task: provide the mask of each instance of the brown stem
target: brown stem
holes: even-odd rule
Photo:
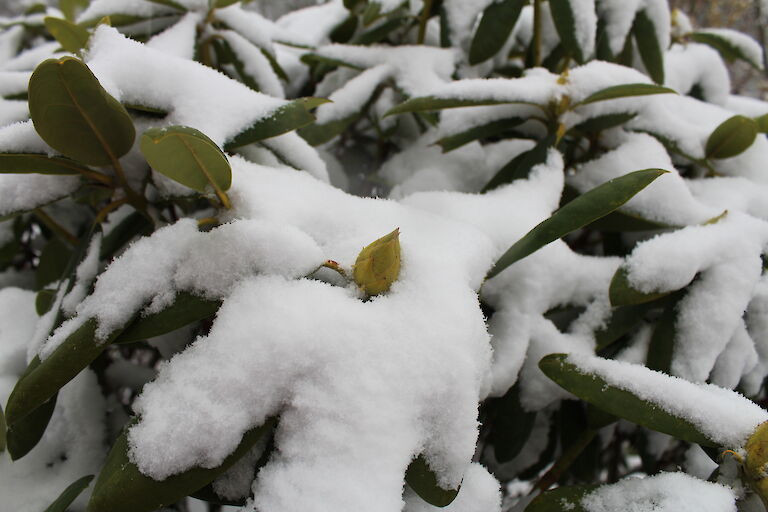
[[[555,464],[549,470],[536,484],[532,492],[543,492],[559,481],[563,474],[573,463],[576,459],[595,437],[598,430],[590,429],[586,429],[581,434],[562,454]]]
[[[542,23],[541,0],[534,0],[533,3],[534,17],[533,48],[533,58],[535,67],[540,67],[542,62],[541,52],[542,40]]]
[[[70,245],[75,246],[79,243],[79,239],[62,226],[40,208],[34,209],[34,214],[49,228],[55,233],[69,243]]]
[[[417,38],[417,44],[423,44],[425,36],[427,23],[432,6],[433,0],[425,0],[423,10],[419,22],[419,28]]]

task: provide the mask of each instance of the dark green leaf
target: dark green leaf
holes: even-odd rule
[[[678,226],[668,225],[642,218],[636,215],[620,211],[615,211],[590,224],[588,228],[608,232],[626,232],[647,231],[673,228]]]
[[[89,475],[81,478],[67,487],[62,493],[44,512],[67,512],[68,508],[81,493],[87,488],[94,477],[94,475]]]
[[[131,119],[123,106],[103,89],[96,78],[82,61],[71,57],[64,57],[60,59],[49,59],[40,64],[33,73],[29,85],[29,104],[31,116],[36,130],[46,143],[66,156],[90,165],[109,165],[130,150],[135,138],[135,130]]]
[[[88,30],[67,20],[53,17],[46,17],[43,22],[50,33],[61,45],[65,50],[71,53],[77,53],[86,46],[90,37]]]
[[[483,62],[493,57],[502,49],[518,19],[523,8],[526,4],[525,0],[501,0],[493,3],[485,9],[478,25],[471,43],[469,54],[469,64],[473,65]]]
[[[93,173],[94,171],[70,159],[61,157],[50,157],[44,154],[26,153],[0,153],[0,173],[33,173],[59,175],[73,175],[81,173]]]
[[[278,108],[270,115],[258,121],[246,130],[225,143],[225,149],[229,150],[255,142],[270,138],[305,126],[314,122],[314,117],[309,110],[329,101],[323,98],[308,98],[295,100]]]
[[[508,462],[518,455],[529,439],[537,413],[524,410],[519,399],[519,386],[515,385],[500,399],[495,417],[491,424],[489,439],[494,448],[495,459],[500,463]]]
[[[629,282],[626,268],[620,267],[614,275],[610,283],[609,294],[610,301],[613,306],[622,306],[646,303],[652,301],[656,300],[670,294],[673,291],[653,292],[642,292],[634,288]]]
[[[137,236],[152,234],[153,228],[152,223],[142,214],[138,212],[133,212],[123,219],[104,236],[101,246],[100,259],[105,260],[109,260],[122,248]]]
[[[532,168],[545,162],[550,148],[554,145],[557,138],[555,134],[551,134],[538,142],[533,148],[518,155],[500,169],[484,187],[481,192],[486,192],[493,189],[516,180],[527,178]]]
[[[353,37],[358,25],[358,17],[352,14],[346,18],[343,22],[336,26],[332,31],[329,36],[332,42],[342,44],[348,42]]]
[[[362,112],[360,112],[348,117],[322,124],[314,123],[299,129],[298,133],[303,138],[312,146],[317,146],[325,143],[331,140],[346,130],[347,128],[360,119]]]
[[[578,486],[572,486],[560,487],[543,493],[538,496],[525,508],[525,512],[562,512],[566,510],[570,512],[586,512],[580,503],[584,496],[597,487],[593,485],[584,487]]]
[[[653,334],[650,341],[646,362],[646,366],[650,369],[670,374],[670,369],[674,347],[674,342],[676,335],[675,323],[677,318],[677,306],[680,297],[678,293],[678,296],[669,301],[663,313],[656,323]]]
[[[431,111],[452,108],[520,103],[518,104],[530,104],[529,102],[523,101],[498,100],[493,98],[479,99],[445,98],[440,98],[429,96],[421,97],[412,98],[389,110],[384,116],[385,117],[398,114],[415,112]]]
[[[584,54],[584,49],[580,47],[579,42],[576,35],[580,31],[576,25],[576,17],[573,13],[570,0],[549,0],[549,6],[553,21],[563,47],[566,48],[578,63],[583,63],[588,56]]]
[[[450,136],[444,137],[436,142],[442,147],[443,152],[449,152],[475,140],[498,136],[508,133],[515,127],[523,123],[525,119],[517,117],[510,118],[493,121]]]
[[[138,115],[142,115],[153,118],[160,119],[165,118],[168,114],[168,112],[162,109],[144,105],[128,103],[124,103],[124,106],[128,112]]]
[[[204,134],[193,128],[182,126],[173,126],[165,128],[153,128],[145,131],[141,139],[141,150],[147,161],[154,170],[184,185],[200,192],[205,192],[211,187],[217,191],[225,191],[231,186],[231,169],[227,158],[216,144]]]
[[[651,303],[642,303],[623,306],[613,308],[610,318],[603,327],[595,331],[596,349],[601,350],[605,348],[624,335],[628,333],[638,325],[648,310],[655,306]]]
[[[607,412],[651,429],[668,434],[679,439],[708,446],[718,446],[717,442],[708,438],[686,419],[675,416],[665,411],[656,405],[640,398],[632,393],[608,384],[605,380],[596,375],[585,373],[575,365],[567,361],[568,354],[551,354],[540,360],[539,367],[548,377],[565,389],[585,401]]]
[[[216,2],[215,6],[218,8],[224,8],[239,2],[241,0],[216,0]]]
[[[574,106],[580,106],[596,102],[620,98],[649,95],[662,94],[678,94],[672,89],[653,84],[636,83],[632,84],[624,84],[606,88],[592,94]]]
[[[513,263],[531,254],[545,245],[608,214],[625,203],[659,176],[667,172],[659,169],[648,169],[638,171],[610,180],[587,192],[560,208],[550,217],[535,227],[505,252],[487,275],[488,280],[497,275]]]
[[[195,468],[169,477],[162,481],[157,481],[141,473],[138,468],[130,459],[128,453],[127,428],[115,442],[97,479],[87,510],[89,512],[151,512],[173,503],[204,487],[228,469],[252,448],[263,436],[271,431],[275,423],[275,419],[270,419],[264,424],[245,433],[242,440],[233,453],[229,455],[219,467],[211,469]]]
[[[53,414],[57,400],[57,394],[54,394],[51,398],[33,411],[12,425],[9,425],[6,434],[7,448],[12,460],[19,460],[30,452],[38,443],[43,436]]]
[[[741,153],[751,146],[756,138],[759,130],[758,124],[754,120],[744,116],[737,115],[730,118],[719,125],[708,138],[705,149],[705,157],[710,158],[721,159],[733,157]]]
[[[163,310],[137,319],[131,324],[115,339],[114,343],[130,343],[155,337],[175,330],[189,324],[215,315],[221,305],[221,301],[205,299],[187,292],[180,292],[170,306]]]
[[[632,31],[634,36],[641,59],[652,80],[658,84],[664,84],[664,63],[663,54],[665,49],[661,47],[653,21],[646,11],[642,10],[637,13],[634,22]]]
[[[737,44],[734,44],[734,40],[727,38],[715,33],[704,31],[695,31],[686,35],[693,41],[708,45],[718,51],[723,58],[730,62],[738,59],[748,63],[757,70],[761,70],[763,66],[762,62],[752,59],[748,50]]]
[[[607,114],[587,119],[572,128],[572,131],[588,134],[597,133],[607,129],[622,125],[631,120],[638,114],[635,113],[621,113],[617,114]]]
[[[56,295],[56,291],[51,289],[43,289],[38,292],[36,296],[35,304],[37,315],[42,316],[50,310],[54,303]]]
[[[67,270],[69,260],[72,255],[72,250],[65,242],[58,238],[53,238],[45,246],[40,256],[38,266],[36,273],[36,290],[41,290],[47,285],[61,279],[65,274]]]
[[[147,20],[147,17],[121,14],[112,14],[106,17],[99,17],[79,22],[78,25],[87,28],[91,28],[103,23],[106,22],[111,26],[116,27],[121,27],[142,22]],[[152,20],[159,22],[168,18],[157,17]]]
[[[438,483],[436,474],[432,471],[424,457],[420,455],[412,461],[406,471],[405,479],[410,488],[425,501],[430,504],[437,507],[444,507],[450,504],[458,494],[460,489],[444,489]]]
[[[363,13],[362,17],[363,25],[367,26],[374,22],[374,21],[380,17],[381,4],[373,0],[369,1]]]

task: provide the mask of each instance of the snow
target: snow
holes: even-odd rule
[[[700,88],[702,99],[713,104],[724,105],[728,101],[731,85],[727,67],[715,49],[703,44],[690,43],[686,45],[673,45],[664,57],[665,79],[665,86],[672,88],[683,94],[689,94],[696,85]]]
[[[475,24],[478,18],[487,7],[494,3],[494,0],[445,0],[443,4],[447,17],[450,37],[453,45],[460,47],[468,47],[472,37]]]
[[[710,34],[724,40],[730,45],[738,49],[749,63],[761,70],[763,69],[763,50],[760,44],[754,39],[745,33],[726,28],[706,28],[704,29],[698,29],[696,33]]]
[[[568,0],[570,5],[570,9],[574,17],[574,35],[579,47],[582,51],[584,59],[590,58],[593,54],[595,50],[595,41],[597,26],[597,17],[595,7],[595,0]]]
[[[80,184],[80,177],[34,174],[10,174],[0,173],[0,215],[6,215],[18,212],[31,210],[67,196],[76,190]]]
[[[162,32],[154,36],[147,41],[146,46],[184,59],[192,60],[194,57],[197,34],[197,25],[201,20],[200,14],[194,12],[190,12],[185,15],[176,23]]]
[[[605,20],[606,32],[610,49],[614,55],[618,55],[624,46],[633,24],[636,13],[641,10],[646,0],[603,0],[596,3],[598,13],[601,18]]]
[[[321,125],[330,122],[346,118],[362,111],[364,106],[370,99],[377,87],[390,77],[395,72],[389,64],[382,64],[365,70],[353,78],[349,80],[340,88],[331,93],[327,98],[333,102],[321,105],[316,112],[316,122]]]
[[[285,33],[283,41],[296,43],[311,47],[329,43],[329,35],[336,26],[344,21],[350,15],[341,0],[332,0],[320,5],[314,5],[292,11],[279,18],[276,23]]]
[[[246,39],[235,31],[227,30],[213,32],[217,35],[222,37],[230,46],[232,50],[238,58],[243,64],[244,72],[253,79],[258,87],[259,91],[274,97],[282,98],[285,97],[285,92],[279,79],[272,67],[269,61],[264,55],[261,50],[252,44]]]
[[[644,478],[627,478],[615,484],[603,486],[591,492],[580,500],[580,505],[588,512],[610,512],[621,510],[632,512],[733,512],[737,510],[735,501],[736,497],[731,489],[719,484],[707,482],[679,472],[677,473],[664,473]]]
[[[216,19],[224,24],[258,47],[272,53],[273,49],[272,41],[282,35],[283,31],[273,22],[265,18],[256,12],[244,10],[238,3],[223,9],[217,9],[215,12]]]
[[[85,299],[100,269],[99,258],[101,247],[102,237],[101,233],[97,233],[92,239],[85,256],[78,266],[75,271],[75,282],[73,287],[63,300],[62,305],[63,310],[68,316],[72,316],[75,312],[77,305]]]
[[[89,3],[88,7],[81,12],[77,19],[78,23],[91,20],[98,20],[106,16],[120,14],[147,18],[161,15],[178,13],[178,10],[172,8],[164,5],[146,0],[94,0]]]

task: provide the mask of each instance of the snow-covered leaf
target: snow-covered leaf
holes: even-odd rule
[[[712,133],[707,140],[705,148],[705,157],[710,158],[723,159],[733,157],[743,152],[753,144],[757,136],[759,129],[758,125],[754,120],[744,116],[737,115],[728,119],[719,125]]]
[[[661,47],[654,23],[645,10],[637,12],[632,29],[639,53],[643,63],[649,75],[656,84],[663,84],[665,80],[664,61],[664,49]]]
[[[56,500],[47,508],[42,512],[67,512],[68,508],[74,501],[90,484],[94,477],[94,475],[87,475],[69,485]]]
[[[573,56],[578,63],[582,63],[591,56],[594,49],[596,26],[596,18],[593,1],[557,0],[549,0],[549,6],[554,23],[561,42],[566,51]]]
[[[445,507],[451,504],[459,493],[460,488],[454,489],[446,489],[440,486],[436,475],[430,468],[428,463],[422,455],[413,460],[406,471],[405,480],[410,488],[414,491],[426,502],[436,507]]]
[[[725,60],[731,61],[739,59],[746,62],[756,69],[763,70],[763,50],[758,42],[747,35],[730,29],[701,29],[687,35],[691,40],[708,45],[716,49]]]
[[[523,123],[525,119],[518,117],[511,117],[486,123],[455,134],[443,137],[436,142],[441,146],[443,152],[448,152],[463,146],[475,140],[489,137],[500,136],[509,132],[514,128]]]
[[[620,98],[636,96],[641,96],[657,94],[665,94],[669,93],[676,94],[676,91],[659,85],[651,84],[635,83],[637,84],[623,84],[606,88],[592,94],[574,106],[581,106],[596,102]]]
[[[30,79],[29,92],[30,113],[36,130],[45,142],[66,156],[90,165],[109,165],[130,150],[135,138],[135,130],[131,119],[123,106],[105,91],[93,74],[83,62],[70,56],[59,59],[49,59],[38,66]]]
[[[641,304],[657,300],[671,293],[674,290],[668,290],[657,292],[643,292],[633,287],[628,278],[628,273],[626,268],[620,267],[614,275],[610,285],[609,292],[610,301],[613,306],[624,306]]]
[[[648,169],[633,172],[619,178],[613,179],[587,192],[563,206],[549,218],[538,225],[519,240],[502,255],[487,275],[488,279],[497,275],[513,263],[529,255],[549,243],[606,215],[621,206],[658,177],[668,171],[656,169]]]

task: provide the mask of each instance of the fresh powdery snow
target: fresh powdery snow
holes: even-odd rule
[[[743,447],[749,437],[761,423],[768,421],[768,412],[750,400],[733,391],[710,384],[700,384],[652,370],[640,365],[606,359],[588,354],[574,354],[567,355],[566,361],[574,365],[582,372],[600,377],[609,385],[628,391],[642,399],[659,407],[666,412],[689,422],[710,439],[727,448],[734,449]]]
[[[684,473],[664,473],[644,478],[629,478],[614,484],[602,486],[584,496],[578,504],[588,512],[736,512],[736,497],[731,489],[720,484],[703,481]],[[564,502],[562,510],[568,510],[568,506]]]

